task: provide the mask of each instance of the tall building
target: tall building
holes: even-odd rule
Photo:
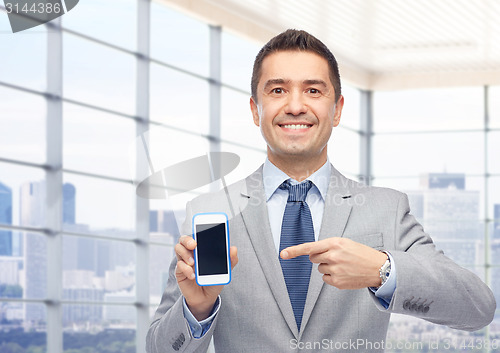
[[[63,305],[63,325],[67,326],[71,325],[86,324],[90,323],[93,324],[101,323],[103,316],[103,307],[99,305],[77,304]],[[76,302],[102,302],[104,298],[104,290],[97,288],[79,288],[65,287],[63,290],[63,299]]]
[[[25,287],[23,291],[24,298],[29,299],[43,299],[46,295],[47,274],[46,267],[47,252],[46,243],[46,237],[42,234],[25,232],[24,237],[24,257],[25,279]],[[21,185],[20,196],[20,221],[23,226],[42,226],[44,223],[44,218],[46,190],[44,182],[29,182]],[[25,303],[25,321],[27,325],[34,327],[43,326],[46,320],[46,313],[45,306],[37,304]]]
[[[89,237],[71,236],[68,235],[63,237],[63,271],[77,270],[90,271],[96,276],[101,278],[105,276],[106,271],[114,270],[118,266],[124,266],[135,262],[135,253],[129,243],[125,242],[120,242]],[[99,233],[127,238],[133,238],[135,233],[115,229],[89,230],[88,225],[78,224],[69,225],[67,223],[64,228],[67,232],[82,233],[89,233],[97,231]]]
[[[10,225],[12,225],[12,190],[6,185],[0,182],[0,223]],[[0,229],[0,256],[12,256],[13,253],[12,232],[13,231]]]
[[[26,232],[24,242],[24,258],[25,280],[25,287],[23,292],[24,298],[33,299],[43,299],[46,295],[47,273],[47,259],[46,236],[41,234]],[[41,227],[45,226],[45,213],[46,187],[45,182],[29,182],[22,185],[20,191],[20,221],[22,225],[29,226],[37,226]],[[75,217],[75,189],[73,185],[69,184],[64,184],[63,189],[63,221],[70,223],[74,223]],[[46,320],[45,308],[43,305],[26,303],[25,316],[25,321],[30,325],[34,326],[43,325]]]
[[[149,231],[152,232],[158,232],[158,215],[160,211],[156,210],[150,210],[149,213]]]
[[[19,285],[19,265],[18,260],[14,258],[8,257],[9,258],[4,258],[0,260],[0,284],[15,285]]]
[[[86,270],[94,272],[96,276],[103,277],[106,271],[111,270],[117,265],[123,265],[124,263],[118,260],[121,258],[130,258],[124,253],[120,254],[120,249],[123,249],[123,244],[116,244],[113,248],[108,240],[80,237],[79,237],[76,240],[76,257],[75,255],[76,265],[75,269],[82,270]]]
[[[420,178],[425,190],[412,191],[408,192],[412,213],[422,224],[426,232],[432,236],[438,248],[455,261],[464,264],[472,264],[480,260],[484,253],[483,243],[480,236],[479,207],[479,191],[473,191],[465,190],[465,174],[448,174],[430,173]]]
[[[149,214],[150,226],[150,232],[159,233],[167,233],[172,235],[175,237],[179,237],[179,229],[175,215],[173,211],[155,210],[150,210]]]
[[[178,240],[180,235],[174,212],[170,211],[154,210],[150,210],[150,241],[167,245],[169,246],[158,246],[154,245],[150,247],[150,293],[152,297],[160,299],[166,284],[165,279],[168,275],[169,266],[174,256],[173,247]]]
[[[103,318],[106,324],[113,324],[117,327],[124,328],[129,326],[135,324],[136,320],[136,313],[135,308],[130,306],[118,305],[115,304],[124,303],[129,303],[135,301],[135,291],[124,291],[122,292],[108,293],[104,294],[104,301],[107,303],[113,304],[104,306],[103,314]]]
[[[111,255],[111,245],[109,241],[100,240],[96,240],[96,275],[99,277],[104,277],[106,272],[107,271],[112,269],[111,258],[110,253]]]
[[[493,239],[497,239],[500,240],[500,204],[495,204],[494,207],[494,223],[493,221],[494,226],[493,235]]]
[[[172,260],[175,256],[173,247],[176,241],[172,235],[156,233],[150,233],[150,239],[152,242],[165,244],[169,246],[150,245],[150,295],[157,298],[159,300],[166,286],[165,278],[168,278],[168,271]]]
[[[494,204],[493,209],[493,217],[494,217],[492,233],[491,249],[490,258],[490,263],[498,265],[500,262],[500,204]],[[492,279],[491,284],[491,288],[495,296],[497,303],[500,303],[500,268],[493,268],[491,277]]]
[[[75,203],[76,189],[73,184],[68,183],[63,184],[63,223],[68,224],[75,224]]]
[[[422,186],[427,189],[452,189],[465,190],[465,174],[461,173],[430,173],[428,174],[423,174],[420,179]]]
[[[63,271],[63,299],[76,302],[80,301],[87,302],[102,302],[104,297],[104,289],[94,284],[94,272],[90,271],[77,270]],[[65,326],[72,325],[79,325],[91,323],[96,324],[102,321],[102,305],[75,304],[63,305],[63,323]]]

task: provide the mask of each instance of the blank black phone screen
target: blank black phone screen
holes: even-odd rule
[[[228,273],[227,255],[225,223],[220,223],[218,224],[202,224],[196,225],[197,254],[198,260],[198,271],[199,275],[215,275]]]

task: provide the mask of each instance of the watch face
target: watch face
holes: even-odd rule
[[[380,276],[382,280],[382,284],[384,284],[387,280],[388,277],[390,273],[391,268],[391,264],[389,259],[387,259],[380,269]]]

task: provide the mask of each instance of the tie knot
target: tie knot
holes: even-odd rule
[[[289,201],[295,202],[300,201],[304,202],[306,198],[307,194],[309,190],[312,186],[312,182],[308,180],[304,182],[295,185],[291,185],[290,181],[288,180],[287,180],[281,184],[280,188],[283,189],[288,190],[289,194],[287,202],[291,202]]]

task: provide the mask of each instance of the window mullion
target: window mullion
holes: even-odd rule
[[[136,299],[137,307],[136,330],[136,353],[145,353],[145,342],[150,320],[149,309],[150,288],[149,283],[149,199],[141,198],[136,196],[136,234],[138,241],[136,245]],[[137,5],[137,48],[138,52],[137,61],[136,92],[136,115],[140,118],[136,124],[136,135],[148,138],[146,132],[149,128],[149,78],[150,62],[149,58],[150,50],[150,0],[138,0]],[[136,153],[136,181],[142,175],[141,171],[148,167],[144,163],[144,159],[139,157],[140,153]],[[135,143],[140,144],[141,139],[137,138]],[[141,146],[137,144],[136,149],[138,152]]]
[[[47,26],[48,30],[47,41],[47,92],[46,145],[46,151],[47,165],[51,167],[46,170],[45,226],[49,231],[47,238],[47,275],[47,352],[63,352],[62,315],[61,301],[62,295],[62,202],[62,185],[63,181],[62,168],[63,113],[62,104],[62,50],[62,40],[61,23],[60,18],[53,21],[51,26]]]

